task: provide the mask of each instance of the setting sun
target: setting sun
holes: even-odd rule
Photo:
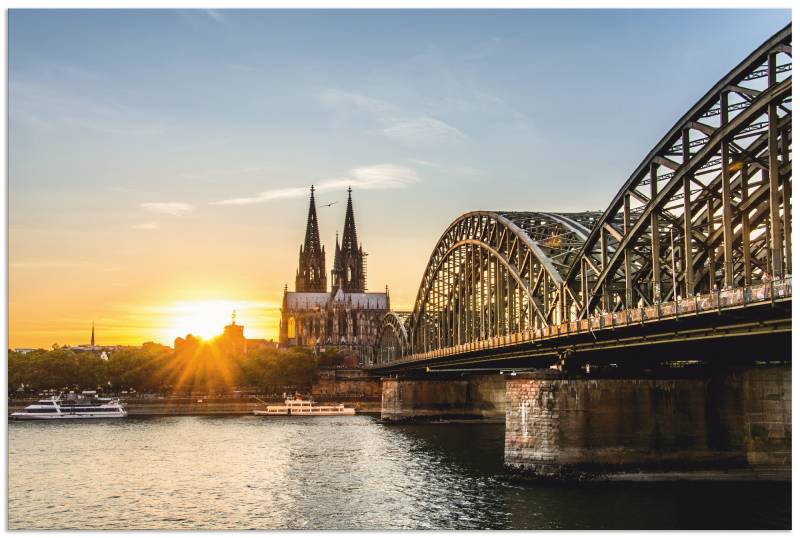
[[[222,333],[223,327],[231,323],[232,312],[238,307],[235,302],[221,300],[211,301],[191,301],[175,303],[168,308],[172,315],[166,335],[169,341],[173,340],[178,337],[184,337],[188,334],[208,339]]]

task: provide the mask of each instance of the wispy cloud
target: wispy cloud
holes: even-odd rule
[[[438,119],[426,116],[417,118],[407,121],[402,121],[383,129],[382,132],[388,137],[402,141],[441,140],[449,139],[458,140],[466,139],[466,136],[458,129]]]
[[[439,165],[436,163],[428,160],[418,159],[408,159],[408,161],[419,165],[436,167]]]
[[[507,37],[494,36],[469,46],[461,53],[444,49],[432,43],[422,44],[419,52],[408,57],[386,62],[369,74],[370,95],[402,95],[405,102],[423,104],[424,108],[417,108],[418,116],[426,116],[445,121],[457,127],[471,138],[479,137],[483,134],[470,131],[472,125],[490,123],[495,124],[505,123],[515,128],[530,121],[524,110],[515,105],[514,92],[509,90],[508,82],[515,79],[479,76],[495,59],[511,50],[521,53]]]
[[[498,36],[492,36],[492,37],[479,43],[468,52],[465,54],[465,58],[471,60],[481,60],[486,58],[501,51],[503,43],[503,39]]]
[[[218,10],[210,9],[203,10],[210,18],[219,23],[225,23],[225,19],[223,15]]]
[[[159,223],[154,221],[132,225],[132,228],[138,230],[154,230],[159,228]]]
[[[322,91],[319,95],[320,102],[325,105],[336,109],[342,111],[349,108],[381,116],[388,119],[400,115],[400,108],[385,101],[354,92],[350,92],[338,89],[327,89]]]
[[[224,13],[216,9],[205,9],[192,8],[188,9],[182,9],[174,10],[175,15],[176,14],[192,27],[199,30],[207,28],[209,24],[225,25],[230,22]]]
[[[37,131],[87,129],[107,134],[140,136],[160,134],[167,128],[161,119],[147,119],[147,114],[116,101],[102,89],[106,82],[102,77],[68,65],[44,64],[37,67],[35,71],[10,73],[9,90],[10,102],[14,105],[9,107],[9,118]],[[92,92],[97,92],[97,96],[91,97]]]
[[[454,165],[444,164],[427,160],[417,159],[412,158],[407,161],[422,166],[438,169],[448,172],[461,175],[467,175],[474,176],[483,175],[484,171],[479,169],[461,165]]]
[[[159,214],[178,216],[188,212],[192,211],[193,207],[189,204],[180,202],[149,202],[147,203],[141,203],[139,206],[148,211]]]
[[[432,144],[464,140],[468,137],[456,127],[438,118],[426,113],[408,111],[392,103],[363,94],[335,89],[326,89],[319,94],[319,100],[325,106],[342,114],[354,113],[367,115],[379,125],[378,132],[382,135],[394,140],[410,144]]]
[[[420,182],[421,179],[415,170],[395,164],[387,163],[355,168],[350,170],[346,176],[326,179],[314,184],[318,192],[345,188],[349,186],[358,189],[368,190],[399,189]],[[266,202],[278,199],[294,198],[306,196],[308,192],[307,187],[290,187],[263,191],[253,196],[227,199],[210,203],[214,205],[246,205]]]

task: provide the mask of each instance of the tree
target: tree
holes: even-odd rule
[[[67,348],[55,348],[51,350],[36,350],[24,355],[9,351],[8,368],[8,387],[11,392],[23,383],[35,390],[73,388],[84,390],[111,385],[114,390],[133,389],[139,392],[170,392],[181,393],[201,392],[213,394],[230,392],[235,386],[249,386],[272,392],[281,392],[292,386],[302,390],[308,389],[316,381],[318,360],[308,349],[294,349],[287,351],[265,348],[237,355],[221,350],[213,340],[209,342],[188,335],[176,350],[150,342],[142,346],[119,349],[113,352],[107,362],[92,352],[74,351]],[[330,360],[336,362],[337,358],[332,354]]]

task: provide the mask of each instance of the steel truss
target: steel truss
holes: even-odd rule
[[[791,26],[786,26],[725,76],[673,126],[630,176],[604,212],[571,214],[532,212],[470,212],[456,219],[440,237],[427,265],[411,315],[387,314],[378,342],[377,361],[389,362],[403,356],[456,347],[638,307],[643,307],[791,275]]]
[[[563,276],[574,261],[574,254],[586,239],[599,213],[562,214],[529,212],[479,212],[466,213],[450,225],[436,244],[423,277],[413,311],[402,328],[398,328],[397,317],[390,313],[385,317],[380,337],[380,359],[394,355],[385,346],[416,353],[514,333],[560,323],[561,297],[564,283]]]
[[[784,28],[737,66],[685,114],[637,167],[592,230],[565,277],[564,314],[579,319],[599,314],[684,297],[730,287],[747,285],[767,275],[781,277],[791,272],[791,27]]]

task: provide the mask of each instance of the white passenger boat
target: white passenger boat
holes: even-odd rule
[[[79,399],[63,398],[59,396],[54,396],[49,399],[42,399],[20,411],[14,412],[9,417],[18,420],[42,420],[75,419],[123,418],[128,415],[126,405],[117,399],[105,398],[85,398]]]
[[[255,415],[264,416],[328,416],[355,415],[355,408],[347,408],[342,404],[320,405],[310,400],[296,399],[286,399],[283,405],[266,405],[266,409],[256,409],[253,411]]]

